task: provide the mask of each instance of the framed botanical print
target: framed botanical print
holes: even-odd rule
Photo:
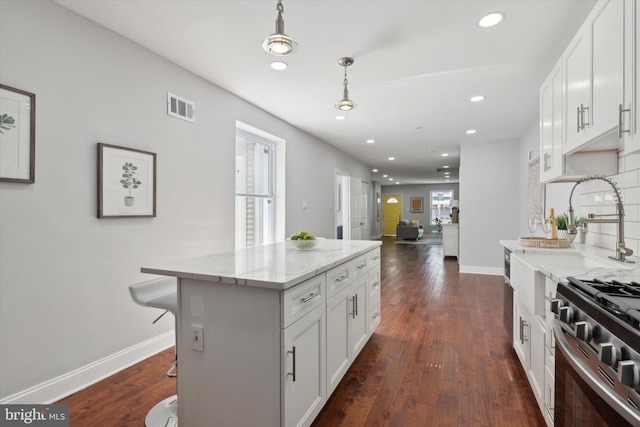
[[[98,218],[113,217],[123,218],[128,217],[156,217],[156,154],[152,152],[106,144],[98,143]]]
[[[35,94],[0,84],[0,181],[5,181],[23,183],[35,183]]]

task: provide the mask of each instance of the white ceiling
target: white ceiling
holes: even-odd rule
[[[275,30],[276,0],[55,0],[62,5],[134,41],[304,131],[340,148],[380,171],[372,176],[383,184],[444,183],[444,174],[436,170],[448,164],[455,172],[451,180],[456,183],[460,143],[519,138],[538,117],[538,87],[593,6],[596,0],[390,0],[283,0],[285,32],[300,44],[297,52],[283,59],[290,65],[286,71],[273,71],[268,64],[277,58],[262,51],[261,41]],[[348,68],[349,93],[359,107],[346,113],[347,119],[339,122],[334,104],[342,98],[344,70],[337,61],[347,55],[356,61]],[[496,11],[507,13],[505,22],[485,30],[476,24],[484,14]],[[471,95],[486,95],[485,102],[469,103]],[[468,128],[478,131],[473,135],[466,135]],[[387,174],[395,180],[382,179],[381,174]]]

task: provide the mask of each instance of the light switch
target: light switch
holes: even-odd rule
[[[196,351],[204,351],[204,345],[203,341],[204,339],[203,326],[199,325],[192,325],[192,349]]]

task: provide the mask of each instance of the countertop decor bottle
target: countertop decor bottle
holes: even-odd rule
[[[554,215],[554,208],[550,208],[549,218],[550,224],[550,232],[551,236],[550,239],[552,240],[556,240],[558,239],[557,234],[557,221]]]

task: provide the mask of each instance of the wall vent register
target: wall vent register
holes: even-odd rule
[[[167,111],[168,115],[185,120],[190,122],[195,123],[195,107],[194,103],[190,101],[175,95],[168,92],[167,95]]]

